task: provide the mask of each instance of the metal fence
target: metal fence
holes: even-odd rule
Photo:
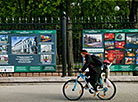
[[[82,30],[85,29],[123,29],[136,28],[137,19],[136,16],[130,18],[128,17],[123,17],[119,16],[113,17],[92,17],[94,18],[88,17],[76,17],[72,19],[69,18],[64,15],[63,17],[54,18],[54,17],[41,17],[34,18],[36,17],[28,18],[9,18],[11,19],[5,18],[0,18],[0,30],[54,30],[52,29],[57,30],[57,56],[57,68],[56,72],[46,72],[22,73],[1,73],[1,76],[59,76],[74,75],[77,73],[76,72],[72,70],[70,64],[68,60],[70,56],[69,55],[68,48],[69,50],[69,41],[68,43],[69,31],[73,32],[72,33],[73,49],[74,64],[73,67],[81,67],[82,65],[82,59],[80,55],[80,51],[82,48]]]

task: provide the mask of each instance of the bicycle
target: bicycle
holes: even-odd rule
[[[80,77],[84,80],[85,84],[86,86],[87,84],[90,93],[93,94],[94,94],[95,91],[94,90],[92,87],[93,86],[90,86],[86,80],[87,78],[88,80],[88,77],[81,73],[80,72],[76,79],[73,79],[66,81],[64,85],[63,86],[63,93],[64,95],[67,99],[72,101],[79,100],[82,96],[84,92],[84,88],[81,82],[78,80]],[[116,92],[116,87],[115,85],[111,80],[107,79],[105,79],[109,82],[107,83],[103,81],[102,83],[103,85],[102,89],[100,86],[101,83],[99,83],[98,87],[97,85],[98,92],[97,96],[102,100],[109,100],[113,98],[115,96]]]

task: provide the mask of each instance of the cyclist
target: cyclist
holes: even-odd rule
[[[95,91],[94,96],[96,96],[98,92],[97,87],[97,83],[101,74],[101,67],[96,65],[94,61],[91,57],[91,55],[89,55],[89,54],[86,50],[82,50],[81,53],[82,56],[85,60],[84,66],[82,67],[83,68],[78,71],[84,72],[87,68],[89,68],[89,72],[86,73],[88,77],[89,74],[90,78],[89,79],[90,83],[93,87]]]

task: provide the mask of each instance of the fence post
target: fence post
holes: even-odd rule
[[[61,22],[62,36],[62,77],[66,76],[66,69],[67,59],[67,55],[66,57],[67,53],[66,48],[67,50],[66,41],[66,19],[65,12],[63,12],[62,21]]]

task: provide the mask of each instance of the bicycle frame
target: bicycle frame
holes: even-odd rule
[[[92,88],[88,83],[88,82],[85,80],[89,78],[81,73],[80,72],[75,81],[75,84],[73,90],[75,90],[77,83],[78,79],[81,77],[84,81],[86,85],[87,85],[89,90],[91,90],[91,92],[95,92]],[[107,66],[108,68],[109,69],[111,68],[109,67],[113,64],[111,63]],[[102,78],[99,79],[100,81],[101,86],[103,83],[102,82]],[[105,89],[104,88],[104,90],[105,90]]]
[[[88,87],[88,89],[91,89],[89,90],[94,91],[91,87],[86,80],[87,79],[89,78],[81,73],[80,72],[75,81],[75,84],[73,90],[75,90],[77,83],[78,79],[81,77],[84,81],[85,83]]]
[[[73,90],[74,91],[76,87],[78,79],[81,77],[84,81],[85,83],[88,87],[88,88],[91,92],[95,92],[95,90],[90,86],[86,80],[87,79],[89,78],[81,73],[80,72],[75,81],[75,84]],[[99,91],[106,91],[108,89],[104,87],[102,88],[104,89],[99,89]],[[102,80],[102,78],[99,79]],[[101,82],[100,84],[102,84]]]

